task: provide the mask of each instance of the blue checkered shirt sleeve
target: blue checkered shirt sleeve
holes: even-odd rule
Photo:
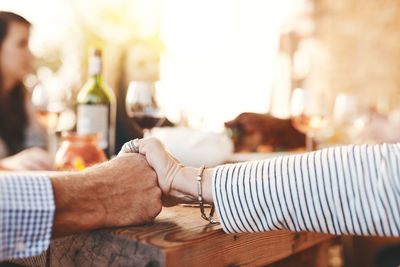
[[[0,261],[18,258],[28,257],[40,254],[49,247],[55,210],[55,205],[52,187],[49,177],[43,176],[30,176],[10,174],[0,174]]]

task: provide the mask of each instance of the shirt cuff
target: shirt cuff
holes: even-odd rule
[[[226,176],[227,169],[232,165],[230,164],[225,165],[217,166],[213,174],[212,183],[212,191],[214,204],[217,214],[219,220],[224,232],[229,233],[236,233],[240,231],[234,227],[230,222],[232,218],[232,213],[229,206],[228,202],[226,198],[228,188],[226,186],[226,179],[222,179],[224,174]]]
[[[49,248],[50,242],[55,210],[55,205],[52,185],[49,177],[45,176],[39,176],[11,174],[0,175],[0,261],[10,259],[29,257],[37,255]]]

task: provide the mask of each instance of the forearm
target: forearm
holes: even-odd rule
[[[313,231],[337,234],[378,235],[399,236],[400,211],[399,207],[400,199],[399,165],[400,159],[399,147],[394,145],[384,146],[359,146],[337,147],[311,153],[277,158],[262,161],[222,166],[217,169],[215,173],[213,188],[217,210],[226,232],[259,231],[282,229],[288,229],[294,231]]]
[[[101,222],[103,218],[102,208],[96,198],[96,192],[94,192],[96,187],[93,176],[90,172],[64,172],[66,173],[55,174],[50,177],[54,192],[56,209],[53,226],[52,237],[56,237],[79,232],[90,230],[101,227]]]
[[[0,175],[0,261],[13,258],[28,257],[39,254],[49,247],[50,238],[94,229],[102,227],[121,226],[144,223],[152,220],[161,211],[161,191],[158,187],[156,175],[147,163],[143,156],[136,154],[126,154],[104,163],[91,167],[80,172],[49,173],[46,177],[32,174],[20,175],[11,172]]]

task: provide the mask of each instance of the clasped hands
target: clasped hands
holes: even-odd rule
[[[197,199],[197,190],[196,177],[198,169],[190,167],[185,167],[167,151],[159,140],[153,137],[139,140],[139,153],[127,153],[122,150],[115,158],[107,162],[96,165],[79,172],[65,172],[55,173],[50,176],[54,193],[56,210],[53,227],[53,237],[105,227],[115,227],[140,224],[152,221],[161,211],[162,205],[169,206],[179,203],[191,203]],[[203,175],[203,199],[205,203],[212,203],[212,169],[206,169]]]
[[[149,166],[156,172],[158,185],[162,192],[162,204],[165,206],[172,206],[181,203],[193,203],[197,202],[196,180],[195,180],[197,169],[183,166],[173,155],[168,152],[163,144],[159,139],[152,137],[148,138],[136,139],[125,144],[118,156],[129,153],[136,152],[145,157]],[[207,194],[206,201],[211,202],[212,200],[211,196],[210,171],[206,171],[206,177],[207,182],[205,190]],[[124,149],[124,147],[128,147],[131,149]]]

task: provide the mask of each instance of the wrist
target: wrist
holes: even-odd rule
[[[54,193],[56,209],[53,228],[53,236],[60,236],[78,232],[91,230],[102,227],[106,216],[105,211],[96,199],[96,186],[97,186],[88,174],[84,171],[82,172],[74,172],[54,175],[50,178],[52,183]]]
[[[189,167],[182,167],[178,172],[172,184],[172,191],[176,191],[189,196],[196,197],[197,195],[197,191],[195,191],[196,187],[196,182],[195,178],[198,170],[197,168]]]
[[[196,177],[198,176],[199,168],[187,167],[182,167],[176,176],[172,185],[172,190],[177,191],[185,195],[189,195],[189,196],[197,201],[198,194],[197,187],[197,182]],[[203,174],[202,180],[202,184],[203,198],[205,203],[213,203],[212,194],[212,177],[214,169],[206,168]]]

